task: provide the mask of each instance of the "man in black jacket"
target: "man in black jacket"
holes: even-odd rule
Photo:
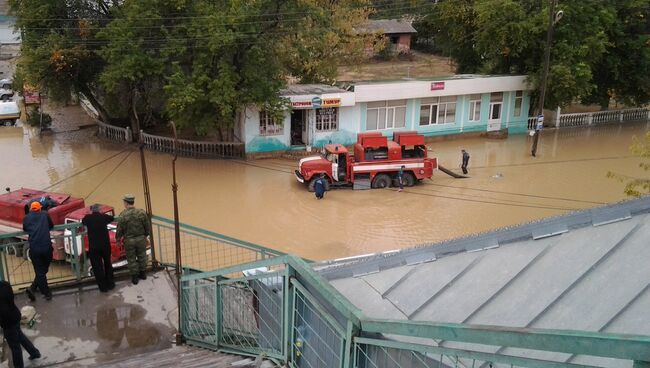
[[[30,360],[42,357],[39,351],[23,333],[20,326],[21,314],[14,301],[14,294],[11,285],[5,281],[0,281],[0,327],[2,327],[3,333],[8,345],[11,348],[13,364],[15,368],[24,368],[24,363],[21,345],[28,351]]]
[[[53,249],[49,231],[53,228],[53,223],[47,212],[41,211],[42,205],[38,202],[32,202],[30,205],[30,213],[26,215],[23,221],[23,230],[28,233],[29,237],[28,239],[31,259],[35,274],[35,278],[32,284],[26,291],[31,300],[35,300],[34,293],[38,288],[47,300],[52,300],[52,295],[47,282],[47,274],[52,258]]]
[[[107,226],[114,221],[114,217],[110,215],[100,213],[100,206],[96,204],[91,207],[91,214],[86,215],[82,220],[82,224],[86,226],[89,240],[89,257],[94,275],[98,286],[101,292],[106,292],[113,289],[115,285],[113,278],[113,271],[111,259],[111,251],[109,235]]]

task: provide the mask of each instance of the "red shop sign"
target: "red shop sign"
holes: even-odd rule
[[[432,82],[431,85],[431,91],[442,90],[444,90],[445,86],[445,82]]]

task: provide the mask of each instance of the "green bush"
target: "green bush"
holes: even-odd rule
[[[41,119],[41,115],[40,110],[38,106],[32,106],[27,113],[27,124],[34,127],[41,127],[42,129],[46,129],[50,127],[52,122],[52,119],[50,115],[46,113],[42,113],[42,122]]]

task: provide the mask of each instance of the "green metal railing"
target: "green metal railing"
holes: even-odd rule
[[[83,227],[78,223],[58,225],[53,228],[51,235],[58,260],[53,262],[48,273],[48,281],[55,283],[60,282],[79,281],[89,275],[90,268],[88,259],[85,254],[85,250],[82,245]],[[35,276],[29,255],[29,249],[26,232],[21,231],[0,235],[0,279],[5,280],[17,287],[23,286],[32,282]]]
[[[221,234],[180,223],[180,230],[184,269],[197,272],[280,256],[284,253],[233,238]],[[91,268],[83,245],[84,228],[79,222],[55,226],[51,234],[59,260],[52,263],[48,275],[48,281],[54,284],[64,282],[78,282],[91,276]],[[9,281],[18,289],[32,282],[34,274],[30,259],[26,232],[18,231],[12,233],[0,234],[0,279]],[[175,266],[175,249],[173,220],[153,215],[151,239],[154,245],[154,253],[158,262],[164,266]],[[66,242],[70,251],[66,254],[63,249]]]
[[[186,224],[180,223],[181,246],[184,268],[207,271],[270,258],[283,255],[284,253],[255,244],[237,239],[221,234]],[[164,266],[175,266],[175,250],[174,221],[163,217],[154,215],[152,219],[152,237],[155,247],[155,253],[157,261]]]
[[[578,331],[529,329],[445,323],[382,320],[368,318],[321,277],[302,259],[292,256],[272,258],[209,272],[183,276],[181,280],[181,331],[189,343],[216,350],[254,356],[263,354],[296,368],[351,368],[498,367],[569,368],[594,366],[556,361],[557,358],[540,359],[538,354],[564,355],[567,360],[573,355],[614,359],[633,367],[650,367],[650,336],[640,336]],[[503,346],[521,351],[515,356],[501,353]],[[444,346],[438,346],[435,341],[445,341]]]

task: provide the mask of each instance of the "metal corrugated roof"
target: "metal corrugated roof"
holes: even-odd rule
[[[369,256],[349,261],[332,262],[316,266],[332,285],[370,317],[550,329],[562,329],[650,335],[650,239],[650,196],[642,199],[575,213],[538,222],[409,250]],[[611,361],[568,355],[486,347],[485,351],[585,364],[620,366]],[[560,226],[568,231],[553,236],[539,237],[534,235]],[[353,269],[372,268],[378,272],[355,277]],[[469,348],[462,343],[440,342],[443,347]]]
[[[292,84],[294,85],[289,85],[280,92],[280,94],[285,96],[296,95],[317,95],[331,93],[344,93],[348,91],[335,86],[320,84]]]

